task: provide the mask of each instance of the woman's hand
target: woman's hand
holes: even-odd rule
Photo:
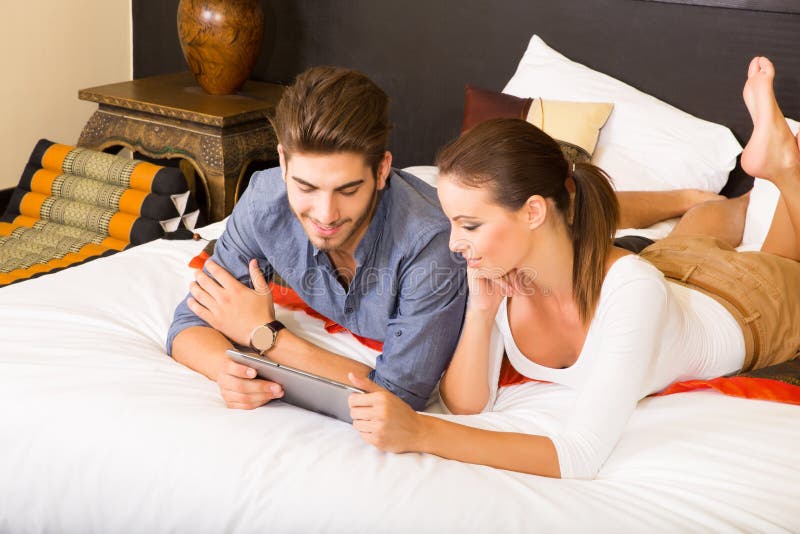
[[[188,308],[209,325],[239,345],[248,346],[251,331],[257,326],[273,321],[275,317],[273,298],[268,284],[255,259],[248,263],[253,289],[241,283],[223,268],[211,260],[206,261],[205,266],[211,276],[199,269],[195,274],[195,282],[190,284],[191,297],[187,301]]]
[[[468,310],[488,314],[493,318],[496,313],[503,298],[513,296],[515,289],[515,281],[517,277],[515,269],[497,278],[489,278],[487,273],[480,269],[467,268],[469,296],[468,303]]]
[[[354,427],[365,441],[384,451],[397,453],[419,451],[419,443],[423,436],[423,417],[416,412],[398,397],[367,378],[348,373],[350,383],[367,393],[353,393],[349,399],[350,411]]]

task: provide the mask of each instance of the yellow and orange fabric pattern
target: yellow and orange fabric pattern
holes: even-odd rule
[[[117,252],[164,236],[165,222],[179,219],[187,204],[188,186],[180,170],[41,139],[33,151],[4,214],[0,218],[0,286],[23,280]]]

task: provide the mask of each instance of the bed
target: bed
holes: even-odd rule
[[[800,530],[800,423],[800,406],[730,397],[707,390],[643,399],[616,448],[594,481],[555,480],[454,462],[427,455],[382,453],[368,445],[346,424],[278,402],[252,411],[227,410],[213,382],[166,357],[163,343],[176,305],[193,276],[188,264],[206,242],[158,240],[118,254],[0,290],[0,532],[528,532],[533,531],[596,532],[794,532]],[[551,384],[530,383],[502,390],[498,401],[504,413],[487,413],[461,420],[484,428],[533,431],[554,424],[571,394]],[[370,364],[377,355],[346,333],[328,334],[321,322],[300,311],[279,309],[277,317],[315,343]],[[745,248],[756,248],[765,233],[764,214],[774,207],[775,197],[768,184],[757,181],[747,223]],[[223,221],[197,231],[205,241],[217,237],[225,227]],[[670,222],[648,230],[653,238],[668,232]],[[734,156],[718,185],[722,187],[736,161]],[[506,92],[523,91],[509,81]],[[445,418],[440,404],[429,409]],[[433,169],[415,169],[422,176]]]
[[[534,529],[565,531],[797,531],[800,481],[798,406],[733,398],[705,391],[643,400],[615,451],[595,481],[561,481],[467,465],[419,454],[389,455],[369,447],[344,423],[280,403],[248,412],[226,409],[213,383],[164,356],[163,343],[173,310],[191,276],[187,263],[202,247],[197,241],[157,241],[107,258],[3,289],[0,295],[2,354],[0,358],[0,532],[522,532]],[[476,424],[492,428],[518,428],[514,407],[528,411],[521,389],[535,388],[538,423],[545,425],[567,399],[564,391],[544,384],[530,384],[500,400],[513,410],[499,419],[484,414]],[[327,334],[319,321],[299,311],[281,310],[279,317],[291,328],[302,325],[310,339],[368,362],[375,354],[346,333]],[[211,239],[223,230],[220,222],[199,232]]]

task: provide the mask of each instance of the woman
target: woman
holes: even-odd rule
[[[446,147],[439,155],[439,197],[452,225],[451,248],[467,258],[470,298],[461,341],[440,386],[442,399],[454,414],[476,414],[493,406],[503,349],[493,347],[492,328],[499,332],[512,369],[525,377],[565,385],[575,392],[574,401],[560,428],[547,435],[497,432],[469,427],[413,411],[391,395],[364,380],[351,376],[353,383],[373,393],[350,397],[354,426],[366,440],[385,450],[429,452],[447,458],[551,477],[593,478],[613,449],[638,401],[678,380],[709,378],[781,362],[795,357],[800,346],[800,238],[800,147],[786,125],[772,93],[773,65],[765,57],[752,60],[743,94],[754,123],[754,131],[741,159],[746,172],[772,180],[783,194],[761,253],[737,253],[723,239],[687,235],[687,225],[678,225],[670,237],[646,248],[639,257],[612,245],[619,209],[605,173],[587,163],[569,167],[556,143],[541,131],[520,120],[494,120],[478,126]]]

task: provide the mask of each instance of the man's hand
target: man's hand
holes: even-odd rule
[[[248,264],[253,285],[253,290],[240,282],[219,265],[210,260],[206,261],[205,265],[211,276],[199,269],[195,274],[195,281],[190,284],[191,297],[186,300],[188,308],[210,326],[220,332],[233,342],[245,346],[249,345],[250,334],[255,327],[272,321],[275,317],[273,298],[268,284],[255,259]]]
[[[273,399],[283,397],[282,387],[276,383],[256,378],[256,371],[251,368],[230,360],[220,369],[216,380],[223,398],[228,408],[245,409],[252,409],[263,405]]]
[[[350,413],[353,420],[353,426],[365,441],[381,450],[397,453],[419,451],[418,443],[422,436],[422,417],[397,396],[364,377],[358,376],[351,372],[347,375],[352,384],[367,392],[362,394],[358,393],[351,394],[349,399]]]

